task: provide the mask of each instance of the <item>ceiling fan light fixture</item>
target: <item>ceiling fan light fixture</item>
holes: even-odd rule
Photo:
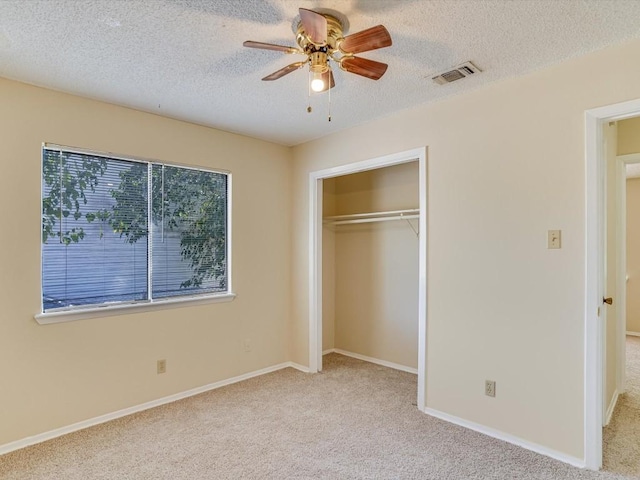
[[[323,91],[326,87],[322,72],[312,72],[312,79],[310,84],[311,90],[317,93]]]
[[[311,76],[310,88],[314,92],[318,93],[323,91],[326,89],[326,85],[324,75],[329,69],[328,60],[328,55],[322,51],[317,51],[310,54],[309,59],[310,66],[309,68]]]

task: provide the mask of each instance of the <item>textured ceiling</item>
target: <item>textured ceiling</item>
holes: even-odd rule
[[[289,145],[294,145],[413,106],[429,102],[503,78],[518,75],[639,36],[640,0],[205,0],[0,0],[0,76]],[[348,17],[350,34],[378,24],[385,24],[393,39],[393,46],[360,55],[389,64],[388,73],[378,82],[340,71],[335,72],[336,87],[331,92],[332,123],[327,121],[327,94],[312,97],[313,113],[307,113],[307,75],[303,69],[273,82],[261,82],[262,77],[302,57],[242,47],[244,39],[293,45],[292,21],[301,7],[334,9]],[[474,62],[484,73],[444,86],[434,85],[429,76],[467,60]]]

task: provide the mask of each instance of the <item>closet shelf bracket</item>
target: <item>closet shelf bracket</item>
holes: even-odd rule
[[[419,237],[419,232],[413,225],[409,219],[405,217],[406,220],[412,230],[415,234],[418,239]],[[419,214],[417,217],[419,218]],[[411,218],[415,218],[415,215],[414,217]]]

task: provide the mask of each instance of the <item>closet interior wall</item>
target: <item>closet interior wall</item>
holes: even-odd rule
[[[331,224],[329,217],[377,212],[417,209],[419,204],[418,161],[327,179],[323,183],[323,216],[325,220],[323,228],[323,350],[341,350],[417,369],[418,347],[418,252],[418,219],[335,225]]]

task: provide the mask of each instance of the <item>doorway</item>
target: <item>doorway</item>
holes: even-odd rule
[[[633,296],[629,297],[627,293],[629,282],[629,259],[627,245],[628,227],[627,202],[628,194],[633,193],[636,198],[640,196],[640,152],[630,154],[614,155],[606,160],[611,164],[607,166],[607,186],[612,190],[606,194],[607,212],[606,219],[607,239],[605,243],[605,283],[607,295],[612,296],[613,303],[606,308],[604,313],[608,327],[605,331],[604,381],[603,390],[604,426],[608,425],[615,408],[619,396],[626,391],[626,336],[629,331],[633,334],[640,331],[640,325],[629,328],[627,325],[629,300],[634,300]],[[640,130],[640,116],[618,122],[615,126],[616,139],[620,141],[629,136],[629,131]],[[629,149],[628,140],[618,150]],[[637,281],[634,276],[631,286],[635,290]],[[631,306],[637,310],[637,302],[633,301]],[[633,149],[640,150],[640,142]],[[635,232],[635,222],[630,225]],[[632,255],[635,264],[638,260]],[[616,338],[609,338],[611,334]]]
[[[418,243],[418,377],[417,407],[423,412],[425,407],[426,386],[425,382],[426,376],[427,282],[427,264],[426,260],[427,250],[427,192],[426,147],[411,150],[322,170],[310,173],[309,198],[310,211],[309,232],[309,371],[314,373],[322,370],[322,340],[323,336],[322,319],[323,278],[322,273],[323,257],[322,231],[323,213],[323,183],[325,179],[418,161],[419,200],[418,229],[420,233]]]
[[[584,419],[585,442],[584,450],[586,467],[595,470],[602,468],[603,436],[602,427],[606,419],[605,392],[607,388],[606,365],[606,327],[607,269],[606,253],[607,239],[606,219],[607,199],[607,152],[604,126],[611,122],[628,119],[640,115],[640,100],[636,100],[590,110],[585,113],[586,141],[586,178],[586,239],[585,326],[585,365],[584,386],[585,390]],[[615,375],[620,383],[620,362],[617,360],[618,367],[611,375]],[[614,321],[616,325],[620,325],[620,316],[616,314]],[[619,343],[624,330],[614,340]],[[619,265],[619,260],[608,264]],[[618,274],[615,281],[619,281]]]
[[[606,200],[615,200],[613,220],[607,215],[608,232],[614,231],[615,252],[612,256],[616,264],[612,269],[612,276],[607,268],[607,283],[612,285],[611,291],[617,306],[607,322],[608,326],[615,326],[615,338],[606,338],[607,350],[615,348],[615,352],[607,351],[605,366],[604,405],[605,409],[603,463],[604,468],[612,473],[637,475],[640,468],[640,461],[635,454],[638,437],[640,433],[640,421],[636,418],[637,406],[640,402],[640,338],[635,337],[640,331],[640,165],[640,153],[626,153],[640,151],[640,116],[617,122],[617,152],[622,154],[614,157],[611,167],[614,185]],[[611,255],[611,249],[607,247],[607,254]]]

